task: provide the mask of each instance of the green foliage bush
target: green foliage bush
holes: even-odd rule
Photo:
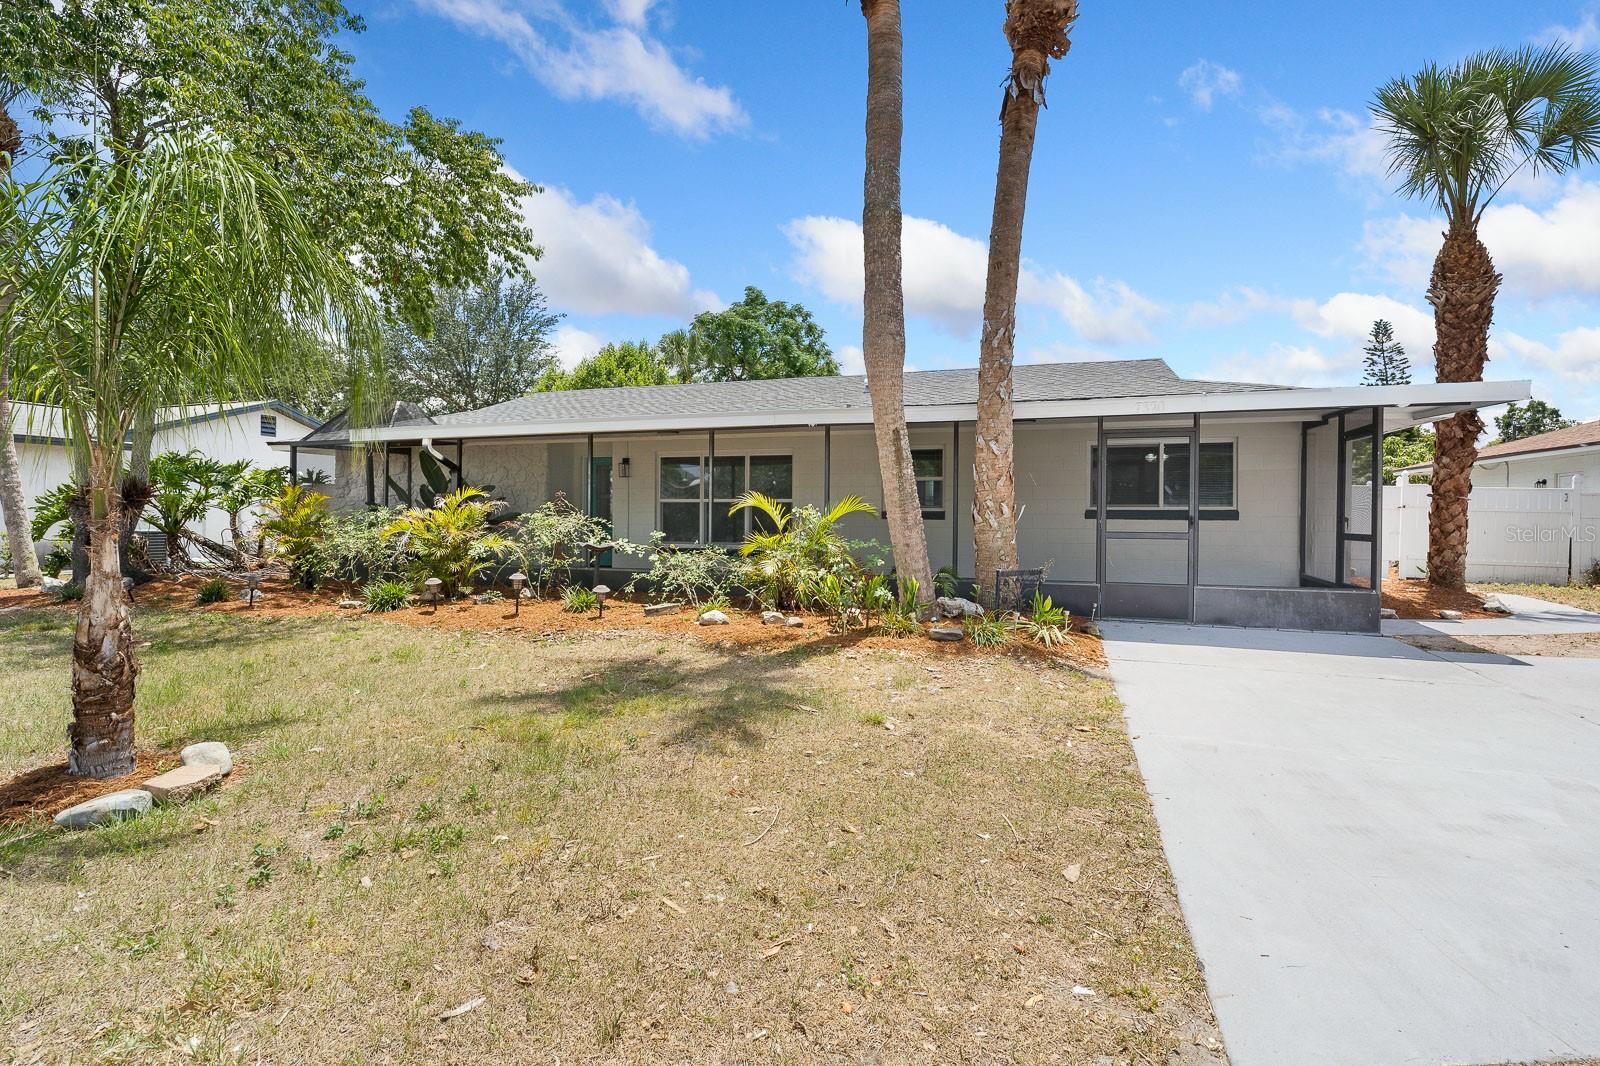
[[[384,537],[384,531],[403,514],[403,509],[375,507],[330,515],[323,527],[320,539],[312,555],[312,568],[319,576],[348,582],[375,581],[396,577],[405,572],[410,561],[405,545],[400,540]]]
[[[760,493],[747,493],[730,507],[730,514],[749,509],[756,512],[756,528],[749,534],[739,552],[745,561],[738,571],[738,580],[764,604],[779,610],[828,605],[848,599],[851,606],[860,606],[859,593],[868,569],[882,564],[881,549],[873,542],[850,541],[839,532],[839,523],[850,514],[876,514],[876,509],[856,495],[844,498],[825,513],[812,506],[793,509]],[[837,579],[824,589],[827,578]]]
[[[592,591],[581,586],[573,585],[564,589],[562,593],[563,610],[569,613],[580,614],[595,610],[599,604],[598,596]]]
[[[299,485],[289,485],[265,505],[267,518],[261,524],[262,533],[268,538],[271,554],[285,561],[292,576],[301,579],[314,579],[319,576],[315,568],[324,542],[327,529],[332,517],[328,497]]]
[[[59,602],[77,602],[83,599],[84,591],[83,586],[75,581],[67,584],[60,589],[57,596]]]
[[[199,588],[196,597],[198,605],[205,605],[222,602],[229,597],[229,587],[227,582],[218,576],[205,581]]]
[[[393,579],[382,579],[369,582],[363,587],[363,596],[366,612],[383,613],[400,609],[406,606],[413,587],[409,582]]]
[[[964,621],[963,626],[967,636],[978,648],[994,648],[1002,646],[1007,639],[1008,629],[1006,622],[1001,619],[978,615],[969,617]]]
[[[499,506],[480,489],[467,487],[445,496],[436,507],[409,509],[393,520],[382,532],[384,538],[397,541],[409,557],[408,572],[419,582],[437,576],[443,583],[446,594],[453,595],[470,584],[472,578],[489,567],[497,553],[512,551],[513,544],[506,537],[490,529],[490,522]]]
[[[605,520],[583,514],[567,503],[548,503],[508,524],[505,535],[519,567],[530,578],[530,587],[536,595],[570,580],[573,569],[588,562],[583,544],[607,542],[611,533]]]
[[[1068,610],[1054,605],[1051,598],[1035,590],[1028,612],[1016,614],[1011,620],[1013,627],[1035,642],[1050,647],[1064,643],[1070,627]]]
[[[630,593],[642,586],[650,587],[658,602],[684,602],[701,607],[713,598],[725,598],[735,581],[735,560],[722,548],[679,549],[667,544],[663,533],[654,532],[648,546],[623,545],[619,549],[631,554],[642,554],[652,566],[648,572],[634,576],[624,588]]]

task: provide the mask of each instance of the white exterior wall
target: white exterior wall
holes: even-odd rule
[[[1565,487],[1565,483],[1558,484],[1558,476],[1578,473],[1582,478],[1582,489],[1589,491],[1600,491],[1600,447],[1570,453],[1522,460],[1487,460],[1474,467],[1472,482],[1474,487],[1552,488]],[[1536,484],[1541,480],[1547,482],[1543,487]]]
[[[152,455],[193,450],[220,462],[248,460],[261,467],[287,467],[287,454],[271,449],[270,443],[296,440],[315,428],[282,412],[259,409],[157,430],[153,440]],[[35,497],[72,479],[70,451],[64,444],[18,443],[24,500],[31,511]],[[196,530],[221,541],[228,524],[224,512],[213,510]],[[320,469],[333,476],[336,472],[331,454],[302,455],[301,469]],[[260,418],[263,413],[277,417],[277,435],[269,438],[260,434]],[[33,429],[18,419],[16,433],[44,435],[43,430],[57,431],[54,419]],[[254,517],[247,513],[243,525],[248,528]]]

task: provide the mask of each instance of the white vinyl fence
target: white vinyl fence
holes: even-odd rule
[[[1469,502],[1468,580],[1487,582],[1530,582],[1566,584],[1581,576],[1600,556],[1600,492],[1585,492],[1582,484],[1573,488],[1474,488]],[[1428,517],[1431,489],[1427,484],[1399,484],[1384,488],[1383,558],[1387,562],[1398,561],[1401,578],[1424,576],[1428,545]]]

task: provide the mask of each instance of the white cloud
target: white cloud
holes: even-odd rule
[[[972,337],[980,325],[987,275],[987,249],[983,241],[960,234],[936,221],[906,215],[903,232],[903,278],[907,315],[930,320],[956,337]],[[1161,306],[1120,281],[1097,279],[1087,287],[1064,273],[1042,271],[1032,264],[1024,264],[1018,291],[1019,306],[1052,309],[1086,340],[1096,343],[1117,343],[1150,338],[1149,324],[1165,312]],[[855,221],[831,216],[810,216],[790,222],[783,230],[795,249],[794,275],[838,303],[859,307],[864,285],[861,226]]]
[[[1564,44],[1576,50],[1588,50],[1600,43],[1600,21],[1597,21],[1597,7],[1591,4],[1582,13],[1577,23],[1571,26],[1556,24],[1549,27],[1535,38],[1541,43],[1552,44]]]
[[[1200,301],[1191,305],[1186,317],[1189,325],[1200,327],[1221,326],[1236,323],[1264,311],[1283,310],[1287,302],[1250,286],[1241,286],[1225,293],[1214,301]]]
[[[1495,339],[1498,347],[1526,361],[1546,369],[1563,378],[1580,382],[1600,382],[1600,327],[1583,327],[1564,332],[1557,337],[1554,345],[1528,339],[1510,331],[1501,332]]]
[[[1330,356],[1314,345],[1298,346],[1275,343],[1262,355],[1243,352],[1216,362],[1207,376],[1212,379],[1300,386],[1327,386],[1352,384],[1359,380],[1360,362],[1344,356]]]
[[[1397,340],[1404,345],[1414,370],[1432,365],[1435,334],[1434,324],[1431,315],[1413,306],[1387,296],[1347,292],[1342,292],[1320,303],[1310,299],[1294,300],[1290,309],[1295,320],[1304,328],[1320,337],[1345,342],[1349,359],[1359,362],[1360,350],[1375,320],[1382,318],[1393,323]]]
[[[1205,59],[1201,59],[1182,71],[1178,79],[1178,84],[1190,97],[1193,103],[1202,110],[1210,112],[1216,99],[1220,97],[1230,97],[1238,95],[1242,86],[1241,76],[1234,70]]]
[[[724,306],[714,293],[694,289],[687,266],[664,257],[651,246],[648,224],[636,207],[604,194],[580,204],[565,188],[548,188],[545,192],[529,195],[521,201],[522,213],[545,254],[534,266],[539,282],[555,309],[589,315],[613,313],[683,317]]]
[[[840,372],[844,375],[857,375],[865,373],[864,354],[863,349],[856,345],[844,345],[835,352],[835,356],[840,366]]]
[[[1277,135],[1277,140],[1266,153],[1269,159],[1288,164],[1311,162],[1330,165],[1353,178],[1381,182],[1387,180],[1386,137],[1365,118],[1340,109],[1322,108],[1309,117],[1280,102],[1272,101],[1257,109],[1258,118]]]
[[[563,325],[558,327],[552,339],[552,345],[562,368],[568,370],[573,369],[579,362],[596,354],[604,344],[603,340],[597,335],[570,325]]]
[[[1555,201],[1542,209],[1523,203],[1492,204],[1484,214],[1478,229],[1504,279],[1504,287],[1538,298],[1569,294],[1600,294],[1600,182],[1573,180],[1566,184]],[[1407,287],[1424,288],[1443,237],[1443,220],[1405,215],[1367,223],[1361,247],[1376,267]]]
[[[654,125],[696,139],[746,125],[748,118],[728,87],[710,85],[684,70],[666,46],[647,32],[645,25],[652,0],[609,0],[605,8],[619,24],[595,28],[580,23],[552,0],[413,0],[422,9],[450,20],[462,27],[506,44],[541,82],[564,99],[617,99],[629,103]]]

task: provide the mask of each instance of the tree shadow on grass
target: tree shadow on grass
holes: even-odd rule
[[[714,657],[710,664],[688,661],[665,661],[654,655],[641,654],[605,663],[599,670],[570,683],[549,689],[528,689],[479,697],[474,703],[493,712],[483,724],[503,728],[513,737],[533,720],[542,732],[562,726],[581,728],[634,716],[658,715],[674,725],[666,742],[694,746],[720,746],[729,743],[752,748],[762,746],[773,724],[801,709],[801,699],[788,687],[764,678],[766,671],[794,666],[793,650],[754,653],[750,650],[710,646],[697,649]]]

